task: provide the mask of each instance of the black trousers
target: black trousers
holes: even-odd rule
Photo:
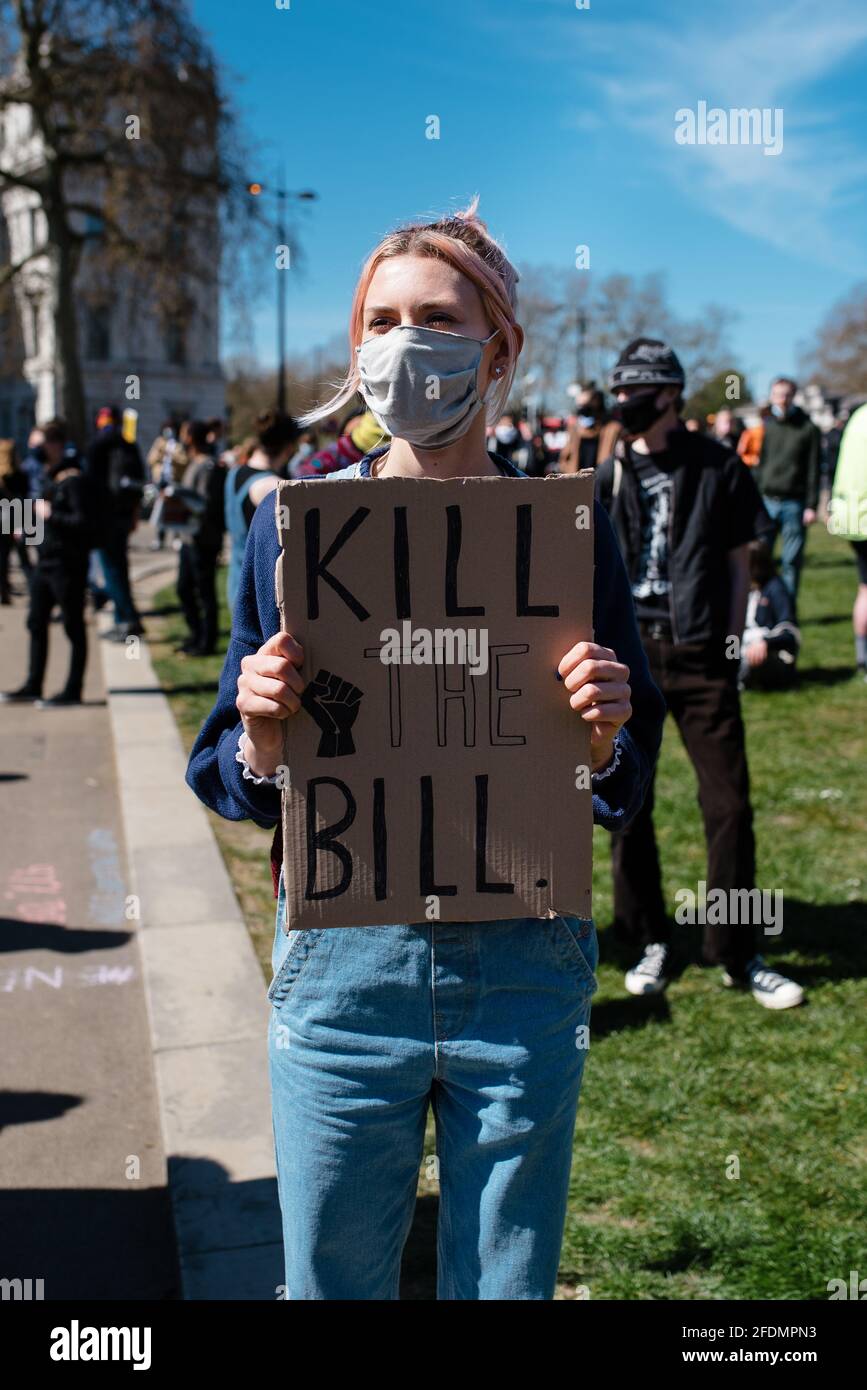
[[[703,645],[675,646],[670,640],[642,636],[653,679],[663,693],[697,775],[699,804],[703,815],[707,849],[707,890],[752,889],[755,885],[755,849],[744,731],[737,688],[738,662],[727,660],[722,652]],[[653,823],[654,788],[652,783],[644,807],[626,831],[612,836],[616,936],[636,945],[671,940],[671,922],[663,899],[660,865]],[[738,975],[757,950],[755,924],[738,925],[731,923],[703,927],[702,955],[707,964],[720,964]],[[697,892],[697,885],[685,883],[678,886]]]
[[[31,560],[31,547],[22,539],[15,538],[4,532],[0,532],[0,601],[6,603],[11,600],[11,589],[9,577],[9,563],[13,550],[17,553],[25,578],[29,587],[33,567]]]
[[[203,546],[193,542],[184,542],[180,551],[177,593],[193,641],[204,651],[211,652],[216,646],[218,627],[218,610],[216,590],[216,569],[221,547]]]
[[[71,645],[70,667],[63,694],[80,699],[87,658],[87,640],[84,611],[88,566],[87,554],[68,563],[48,566],[38,564],[31,572],[28,626],[30,634],[30,666],[27,685],[41,695],[48,655],[49,627],[54,607],[60,608],[64,629]]]

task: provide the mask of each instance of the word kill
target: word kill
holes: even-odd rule
[[[372,614],[328,567],[371,513],[371,508],[360,506],[351,514],[323,554],[320,509],[312,506],[304,517],[307,612],[310,621],[320,617],[320,584],[327,584],[361,623],[367,621]],[[515,508],[515,552],[514,575],[515,613],[518,618],[558,618],[558,604],[531,604],[529,596],[533,533],[533,504],[517,504]],[[461,602],[458,591],[458,577],[463,533],[461,505],[445,506],[446,540],[444,575],[444,613],[446,617],[484,616],[486,609],[482,604]],[[406,506],[393,507],[393,587],[395,620],[412,619],[410,546]]]

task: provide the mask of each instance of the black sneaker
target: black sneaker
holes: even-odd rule
[[[41,692],[29,686],[25,685],[17,690],[8,692],[0,692],[0,702],[5,703],[18,703],[35,702],[39,700]]]
[[[62,691],[55,695],[46,699],[36,699],[36,707],[42,709],[81,705],[82,701],[80,695],[75,695]]]

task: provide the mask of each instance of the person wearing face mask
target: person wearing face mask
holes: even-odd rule
[[[790,379],[782,377],[772,383],[770,391],[770,410],[766,421],[756,477],[772,527],[772,544],[779,532],[782,537],[782,548],[780,576],[796,602],[803,560],[807,529],[816,519],[819,496],[821,433],[802,409],[793,404],[798,385]]]
[[[612,456],[621,429],[620,424],[606,413],[602,392],[592,384],[580,392],[577,404],[577,418],[570,427],[567,442],[559,457],[559,472],[572,473],[588,468],[595,468],[597,463]]]
[[[610,382],[625,435],[614,455],[597,469],[597,495],[612,517],[630,578],[642,640],[652,675],[667,701],[697,776],[708,851],[706,888],[730,894],[755,887],[755,853],[745,741],[738,694],[739,656],[750,584],[749,545],[762,526],[763,508],[751,473],[734,452],[680,423],[686,374],[672,348],[657,339],[639,338],[628,345],[612,371]],[[640,960],[625,975],[625,988],[637,996],[663,992],[673,973],[670,918],[665,906],[653,820],[653,782],[638,816],[612,840],[615,934],[643,951]],[[723,983],[748,989],[757,1002],[770,1009],[788,1008],[803,1001],[802,987],[767,967],[756,947],[757,927],[728,921],[704,926],[703,959],[723,967]]]
[[[428,1105],[434,1105],[440,1159],[438,1297],[448,1299],[552,1299],[566,1213],[574,1125],[584,1061],[574,1030],[587,1022],[598,954],[593,922],[573,916],[443,924],[427,921],[390,926],[285,932],[278,777],[285,720],[297,717],[304,685],[300,644],[280,629],[273,582],[279,547],[273,508],[259,507],[251,525],[218,699],[192,750],[186,779],[198,796],[220,815],[276,828],[272,867],[278,901],[272,957],[270,1074],[288,1299],[396,1299],[402,1250],[412,1220]],[[383,238],[363,267],[350,314],[350,371],[336,395],[301,420],[303,426],[344,409],[358,391],[390,440],[349,466],[325,476],[323,487],[351,478],[527,478],[516,466],[486,448],[485,427],[503,416],[524,336],[516,317],[516,272],[476,214],[475,204],[435,223],[406,225]],[[608,517],[596,507],[593,621],[596,639],[565,651],[555,673],[572,710],[590,726],[594,820],[611,831],[637,814],[657,754],[664,710],[641,648],[625,573]],[[278,1035],[291,1021],[292,1046],[280,1047]]]

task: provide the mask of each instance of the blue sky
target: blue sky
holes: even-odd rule
[[[383,231],[410,217],[455,209],[479,192],[481,214],[514,261],[571,266],[577,243],[589,244],[593,274],[663,272],[673,309],[691,318],[709,301],[724,302],[740,314],[730,333],[738,365],[758,391],[773,373],[796,369],[796,347],[867,272],[867,3],[854,0],[591,0],[587,10],[568,0],[297,0],[285,11],[269,0],[193,0],[194,16],[209,36],[261,160],[250,174],[265,180],[283,163],[291,189],[314,188],[320,197],[300,218],[306,266],[289,272],[289,352],[303,352],[343,331],[358,268]],[[702,102],[711,106],[783,109],[783,150],[774,158],[753,145],[680,145],[674,140],[675,112]],[[255,350],[262,361],[273,363],[274,315],[265,301],[255,316]],[[441,120],[440,140],[425,139],[425,119],[435,113]],[[226,339],[227,356],[240,346]]]

